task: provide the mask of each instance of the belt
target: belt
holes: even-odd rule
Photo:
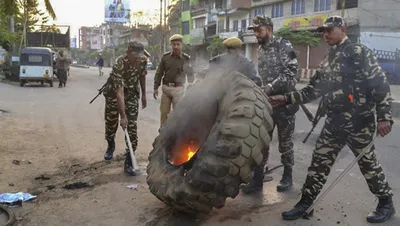
[[[173,83],[169,82],[165,82],[167,83],[162,83],[165,85],[169,87],[179,87],[183,86],[183,83],[177,82],[171,82]]]

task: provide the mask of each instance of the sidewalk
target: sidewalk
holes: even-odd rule
[[[392,116],[398,118],[400,117],[400,85],[391,85],[390,84],[392,97],[394,100],[392,103]],[[306,86],[308,81],[304,80],[302,80],[302,82],[297,84],[296,87],[297,89],[301,89],[305,87]]]

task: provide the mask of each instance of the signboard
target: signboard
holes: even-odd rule
[[[130,21],[130,11],[131,13],[130,4],[130,0],[105,0],[105,22],[122,23],[129,23]]]
[[[328,15],[326,14],[318,14],[320,15],[316,15],[310,16],[300,17],[285,19],[284,23],[284,27],[287,27],[291,29],[304,28],[310,28],[322,26],[322,25],[324,22],[328,17]]]
[[[72,38],[70,42],[70,48],[77,48],[77,46],[76,43],[77,45],[76,41],[77,43],[77,38]]]

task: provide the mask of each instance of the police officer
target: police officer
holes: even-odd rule
[[[113,67],[109,79],[108,77],[107,85],[104,91],[104,95],[106,99],[105,114],[106,125],[105,128],[105,136],[108,143],[108,147],[104,157],[107,161],[113,157],[113,153],[115,149],[115,134],[118,126],[118,116],[120,115],[121,118],[120,123],[121,127],[128,130],[129,137],[132,143],[133,151],[135,151],[138,143],[137,132],[137,123],[139,103],[139,98],[141,98],[142,108],[143,109],[147,106],[146,94],[147,58],[143,55],[144,51],[144,46],[139,42],[130,42],[125,54],[117,58],[116,63]],[[126,157],[124,165],[124,171],[134,176],[134,173],[131,158],[128,147],[126,150]]]
[[[170,37],[170,44],[172,51],[164,53],[155,75],[154,84],[154,91],[153,96],[156,100],[158,96],[158,88],[162,83],[162,92],[160,108],[161,115],[160,120],[161,125],[165,122],[170,111],[172,106],[174,109],[176,105],[184,95],[184,86],[187,76],[188,83],[193,83],[194,77],[189,55],[183,52],[182,53],[183,43],[183,35],[176,34]]]
[[[294,49],[291,43],[287,40],[273,35],[273,24],[270,18],[263,15],[258,15],[252,20],[253,24],[247,29],[254,30],[259,46],[258,69],[261,77],[268,90],[267,94],[275,95],[284,93],[294,89],[296,82],[295,77],[298,70],[298,63]],[[287,190],[292,187],[292,167],[294,164],[294,155],[292,138],[295,127],[295,114],[299,109],[299,105],[295,105],[275,107],[272,116],[278,131],[279,151],[281,154],[281,161],[284,167],[282,178],[276,189],[281,192]],[[254,173],[253,181],[243,188],[243,192],[248,193],[261,190],[263,186],[264,172],[264,168],[267,158],[265,158],[260,168],[256,169]],[[272,137],[273,130],[270,135]]]
[[[292,104],[300,102],[305,104],[322,96],[326,97],[327,115],[325,124],[317,141],[308,172],[302,191],[302,197],[292,210],[282,213],[282,217],[287,220],[293,220],[301,217],[312,204],[323,187],[336,158],[343,147],[347,144],[356,157],[371,143],[376,132],[381,136],[387,135],[391,130],[392,119],[391,112],[391,99],[390,88],[384,73],[372,51],[363,45],[352,42],[346,35],[346,27],[344,19],[339,16],[331,16],[325,21],[324,26],[319,28],[328,44],[332,47],[321,63],[316,73],[310,80],[309,84],[301,90],[277,96],[270,97],[270,102],[274,105]],[[377,209],[367,216],[367,221],[373,223],[379,223],[387,221],[395,212],[392,200],[393,193],[388,183],[374,151],[375,147],[373,145],[364,156],[358,162],[361,171],[365,178],[371,192],[379,198]],[[377,113],[377,132],[376,127],[374,109]]]
[[[231,69],[240,73],[246,76],[255,82],[258,86],[262,86],[261,81],[257,74],[257,69],[255,65],[252,61],[245,57],[241,54],[243,42],[239,38],[231,37],[223,41],[223,45],[227,48],[227,53],[219,55],[210,59],[209,64],[206,68],[197,75],[198,78],[204,78],[208,72],[214,71],[213,68],[224,68]]]

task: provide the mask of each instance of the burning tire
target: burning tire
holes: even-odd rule
[[[220,208],[224,206],[227,197],[235,198],[239,192],[240,183],[247,183],[251,180],[254,168],[262,162],[264,156],[268,157],[270,135],[273,123],[271,117],[272,109],[263,91],[249,79],[237,72],[224,72],[219,73],[213,72],[214,75],[207,76],[204,80],[198,83],[184,96],[161,129],[153,144],[153,149],[150,153],[147,169],[147,182],[152,193],[160,200],[178,210],[190,213],[209,213],[213,207]]]

